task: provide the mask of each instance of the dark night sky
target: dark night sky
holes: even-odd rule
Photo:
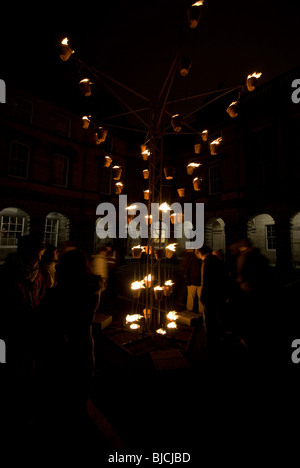
[[[42,92],[47,93],[58,86],[63,77],[63,89],[72,94],[77,83],[72,81],[72,72],[69,62],[63,63],[58,57],[58,45],[61,38],[68,36],[72,46],[83,61],[152,99],[158,95],[176,53],[182,46],[184,51],[192,54],[192,68],[188,77],[183,78],[177,73],[170,95],[171,100],[215,90],[219,87],[237,86],[253,71],[262,71],[261,84],[299,65],[299,20],[300,6],[298,2],[288,1],[281,2],[254,0],[250,2],[211,0],[205,0],[202,19],[196,31],[187,28],[186,15],[187,8],[192,2],[180,0],[151,1],[107,2],[71,6],[66,4],[67,16],[60,5],[44,4],[38,9],[27,4],[10,12],[8,6],[5,21],[6,28],[1,31],[1,78],[13,83],[22,85],[32,79]]]

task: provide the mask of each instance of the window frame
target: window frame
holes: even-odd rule
[[[69,180],[69,176],[70,160],[69,156],[59,153],[58,154],[57,152],[53,154],[52,161],[52,185],[62,188],[68,188]],[[56,181],[55,180],[55,170],[54,172],[55,164],[55,158],[58,158],[56,157],[63,158],[67,163],[65,179],[65,183],[64,185],[59,183]]]
[[[16,140],[11,140],[10,145],[8,163],[8,176],[23,180],[28,180],[29,167],[30,155],[30,145]],[[17,148],[18,146],[20,147],[27,148],[27,154],[26,171],[26,175],[24,176],[17,175],[13,173],[10,171],[11,167],[11,161],[19,161],[24,162],[14,157],[12,157],[13,148],[14,144]]]
[[[269,225],[265,225],[265,231],[266,249],[268,251],[272,251],[272,252],[276,251],[276,233],[275,224],[267,224]],[[272,235],[269,235],[268,230],[268,228],[272,228],[273,233],[270,234]],[[272,245],[273,243],[273,248],[271,248],[269,247],[269,243],[270,241]],[[275,244],[275,249],[274,247]]]
[[[0,234],[1,232],[0,241],[0,247],[3,248],[14,248],[17,246],[17,242],[18,238],[24,235],[25,229],[26,217],[24,216],[19,216],[11,215],[7,214],[9,215],[1,215],[0,218]],[[8,229],[7,231],[8,233],[12,233],[15,235],[12,237],[7,237],[7,239],[14,239],[14,244],[2,243],[2,240],[3,224],[9,224],[7,225],[13,224],[16,226],[22,224],[22,228],[21,231],[16,230],[16,229],[12,230]],[[11,223],[11,218],[16,218],[17,222],[13,223]],[[9,219],[8,223],[4,222],[3,218],[9,218]],[[17,233],[21,234],[17,237],[16,235]],[[22,223],[17,221],[22,220]]]

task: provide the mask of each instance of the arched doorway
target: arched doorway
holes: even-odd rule
[[[225,235],[225,224],[222,218],[210,218],[205,225],[204,243],[214,251],[220,250],[224,253],[226,248]]]
[[[261,253],[267,258],[271,266],[276,266],[276,241],[275,222],[273,218],[268,214],[260,214],[250,218],[247,224],[247,236],[253,246],[259,248]]]

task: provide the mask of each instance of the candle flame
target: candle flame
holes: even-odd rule
[[[160,286],[156,286],[155,288],[154,286],[154,290],[162,290],[164,289]]]
[[[158,330],[157,328],[156,333],[164,335],[166,334],[166,331],[161,328],[159,329]]]
[[[204,0],[200,0],[196,2],[191,6],[203,6]]]
[[[130,326],[131,329],[139,329],[140,327],[140,325],[138,324],[132,323]]]
[[[192,167],[196,168],[200,166],[201,165],[203,164],[199,163],[192,163],[194,162],[190,163],[189,162],[188,167]]]
[[[67,37],[65,38],[61,41],[62,46],[63,45],[68,45],[68,38]]]

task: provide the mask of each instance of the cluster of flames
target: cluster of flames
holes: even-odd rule
[[[132,330],[139,330],[141,326],[139,322],[144,318],[144,315],[136,314],[128,314],[126,317],[126,324],[130,326],[128,327]],[[177,325],[176,321],[179,317],[176,311],[170,311],[166,316],[166,317],[168,321],[166,328],[171,331],[171,330],[175,330],[177,329]],[[167,334],[167,330],[164,328],[160,328],[156,330],[156,334],[163,335]]]

